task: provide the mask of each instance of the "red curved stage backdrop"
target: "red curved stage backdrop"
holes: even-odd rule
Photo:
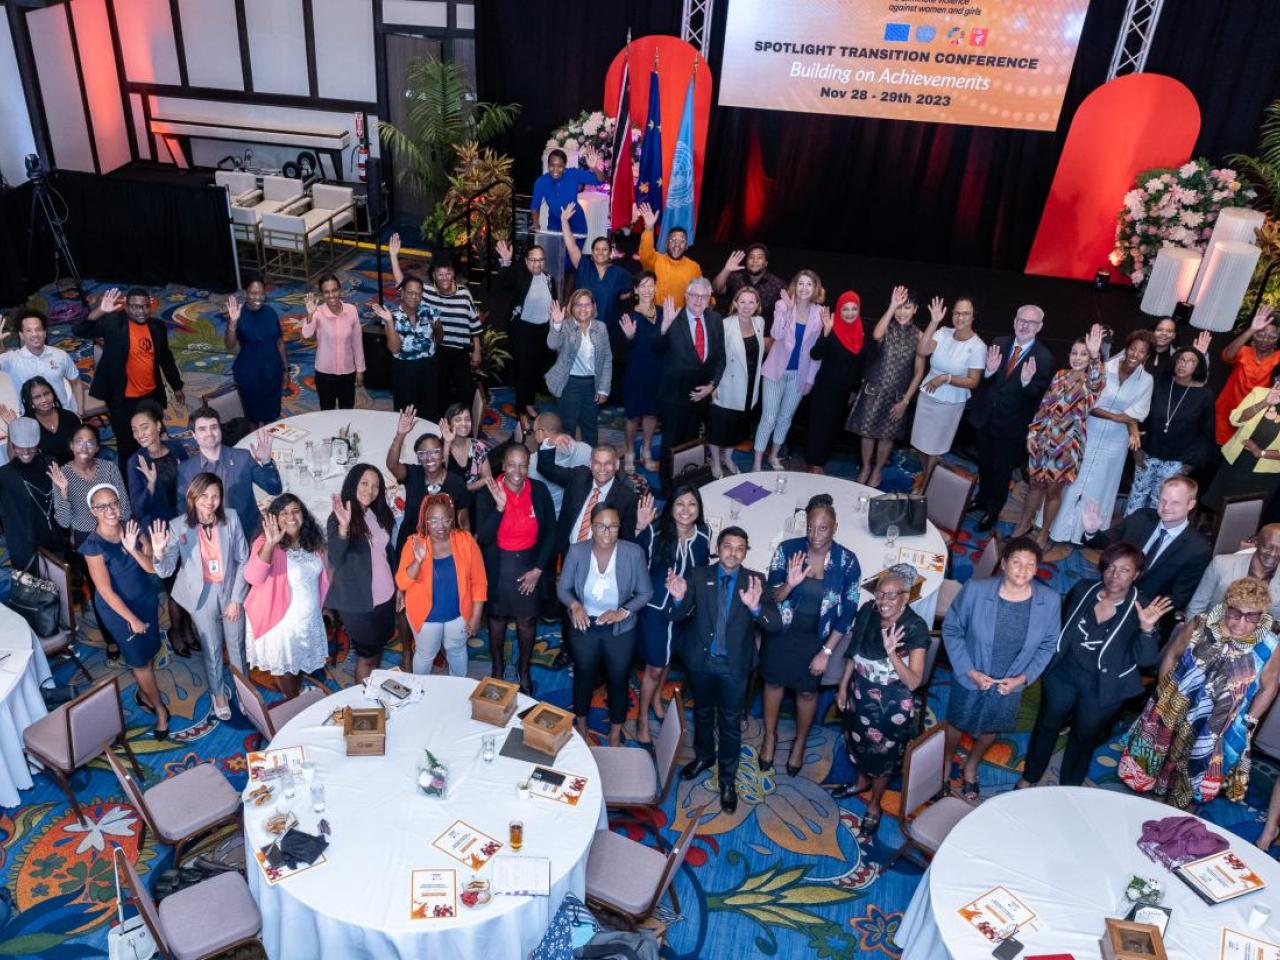
[[[1120,77],[1091,92],[1078,109],[1071,125],[1025,270],[1029,274],[1091,280],[1098,269],[1108,266],[1107,257],[1114,245],[1116,216],[1138,173],[1151,167],[1176,167],[1189,160],[1200,129],[1200,111],[1192,93],[1180,82],[1167,76],[1143,73]]]
[[[630,111],[633,125],[643,130],[647,119],[649,84],[655,53],[659,59],[664,184],[669,184],[672,161],[689,81],[696,56],[698,60],[694,94],[695,119],[694,128],[695,216],[701,184],[711,103],[713,78],[705,62],[693,46],[673,36],[655,35],[635,39],[614,58],[607,72],[604,89],[604,111],[611,116],[616,108],[624,63],[630,57]]]

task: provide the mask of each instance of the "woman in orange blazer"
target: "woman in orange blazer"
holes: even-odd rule
[[[473,535],[454,528],[455,510],[449,495],[437,494],[426,498],[421,507],[416,533],[406,541],[396,576],[396,586],[404,592],[405,610],[416,639],[411,671],[427,675],[443,644],[451,675],[464,677],[467,672],[467,638],[478,631],[487,595],[487,581],[480,549]]]

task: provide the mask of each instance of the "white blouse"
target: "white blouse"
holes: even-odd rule
[[[930,368],[923,382],[927,382],[934,377],[949,374],[954,377],[966,377],[971,369],[985,368],[987,347],[982,339],[975,334],[965,341],[955,340],[954,328],[944,327],[935,331],[933,338],[936,346],[930,357]],[[937,387],[930,395],[937,403],[965,403],[971,392],[968,388],[948,384]]]
[[[607,611],[617,609],[619,605],[619,593],[616,572],[617,548],[616,543],[604,572],[600,570],[594,552],[589,556],[588,571],[584,586],[583,605],[589,617],[597,617]]]

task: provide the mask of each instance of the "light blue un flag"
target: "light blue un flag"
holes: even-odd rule
[[[679,227],[686,231],[690,247],[694,243],[695,215],[694,138],[694,80],[691,76],[687,90],[683,112],[674,152],[662,219],[659,246],[664,249],[671,229]]]

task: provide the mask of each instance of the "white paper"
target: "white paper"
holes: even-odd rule
[[[1280,960],[1280,945],[1252,937],[1224,927],[1222,934],[1222,943],[1220,953],[1220,960]]]
[[[510,856],[496,856],[492,862],[492,889],[495,894],[504,895],[527,895],[548,896],[550,891],[550,860],[542,857]]]

